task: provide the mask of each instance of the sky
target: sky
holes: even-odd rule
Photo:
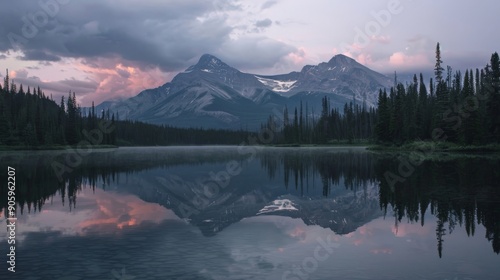
[[[16,84],[27,86],[40,86],[46,95],[51,95],[57,101],[69,92],[75,92],[79,103],[84,106],[112,99],[129,98],[148,88],[154,88],[168,82],[178,73],[195,64],[201,55],[207,53],[214,55],[241,71],[260,74],[280,74],[301,70],[304,65],[324,62],[338,54],[348,55],[368,67],[389,76],[396,72],[402,76],[424,72],[429,79],[435,62],[435,48],[438,41],[441,46],[443,65],[449,65],[455,70],[485,67],[492,53],[500,50],[499,18],[500,1],[492,0],[473,1],[389,0],[355,0],[349,1],[327,0],[212,0],[28,0],[23,1],[11,1],[0,9],[0,74],[4,78],[6,68]]]

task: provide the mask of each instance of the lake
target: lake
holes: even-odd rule
[[[81,155],[70,151],[0,152],[1,209],[0,254],[1,265],[0,279],[294,279],[499,279],[500,269],[500,158],[495,156],[438,154],[418,159],[406,154],[369,152],[360,147],[320,147],[302,148],[236,147],[215,146],[211,147],[137,147],[87,151]],[[8,271],[9,238],[8,223],[8,167],[15,169],[16,226],[15,231],[15,273]]]

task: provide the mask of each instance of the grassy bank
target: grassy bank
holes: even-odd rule
[[[0,151],[26,151],[47,150],[74,150],[79,149],[79,148],[78,146],[59,145],[55,145],[33,146],[10,146],[0,145]],[[112,145],[94,145],[90,148],[95,149],[96,149],[118,148],[118,146]],[[86,149],[89,147],[84,146],[82,147],[80,147],[81,148]]]
[[[453,143],[447,142],[420,141],[415,141],[401,145],[371,145],[366,149],[376,151],[428,151],[445,152],[468,153],[496,153],[500,152],[500,144],[476,145],[461,145]]]
[[[366,140],[350,142],[347,140],[343,140],[339,141],[335,140],[331,140],[326,143],[316,144],[302,144],[298,143],[280,144],[271,144],[266,146],[279,147],[336,147],[340,146],[353,147],[364,147],[368,146],[373,145],[373,142]]]

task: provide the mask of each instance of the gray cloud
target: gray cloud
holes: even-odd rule
[[[116,69],[116,71],[118,74],[119,75],[123,78],[128,78],[130,77],[130,73],[127,71],[120,69]]]
[[[249,71],[259,69],[272,67],[279,62],[281,62],[284,57],[297,50],[296,48],[278,41],[272,40],[262,36],[250,36],[240,39],[241,40],[228,41],[222,46],[220,51],[215,53],[219,57],[224,60],[232,66],[242,70]]]
[[[261,10],[264,10],[269,8],[277,4],[277,1],[271,0],[270,1],[266,1],[261,7]]]
[[[47,82],[42,81],[39,77],[33,76],[28,76],[27,71],[20,70],[16,72],[17,76],[13,79],[17,85],[22,84],[25,90],[27,90],[27,87],[35,88],[39,86],[43,90],[45,94],[49,96],[54,93],[54,98],[60,98],[61,93],[77,92],[81,95],[89,94],[95,91],[98,87],[98,83],[93,81],[85,81],[73,79],[66,79],[57,81]]]
[[[28,71],[24,69],[16,71],[16,79],[21,78],[27,78],[28,74]]]
[[[0,41],[0,52],[6,52],[20,46],[24,56],[19,59],[49,62],[55,62],[64,57],[83,58],[89,63],[98,63],[100,58],[114,58],[118,57],[131,62],[142,69],[155,66],[166,72],[183,70],[189,62],[194,62],[202,53],[216,53],[222,48],[242,45],[233,43],[230,35],[233,29],[226,21],[226,12],[241,9],[237,1],[221,0],[214,2],[210,1],[182,0],[137,2],[132,0],[122,1],[118,6],[115,1],[107,0],[70,1],[67,5],[58,5],[58,12],[46,14],[36,0],[30,1],[14,1],[0,11],[0,38],[14,38],[14,45],[9,39]],[[257,22],[257,26],[266,27],[273,23],[267,19]],[[38,21],[38,26],[33,23],[33,14]],[[283,55],[280,51],[275,56]]]
[[[60,59],[62,58],[56,55],[53,55],[47,52],[40,50],[26,50],[23,56],[19,57],[18,58],[18,59],[23,60],[43,61],[50,61],[54,62],[62,60]]]
[[[255,23],[255,26],[259,28],[264,28],[269,27],[271,26],[273,22],[270,19],[266,18],[267,19],[260,20]]]

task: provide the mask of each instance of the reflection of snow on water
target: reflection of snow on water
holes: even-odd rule
[[[266,206],[257,213],[257,215],[278,211],[285,210],[292,211],[296,211],[298,210],[294,205],[289,199],[283,199],[279,200],[274,200],[272,205],[270,205]]]

